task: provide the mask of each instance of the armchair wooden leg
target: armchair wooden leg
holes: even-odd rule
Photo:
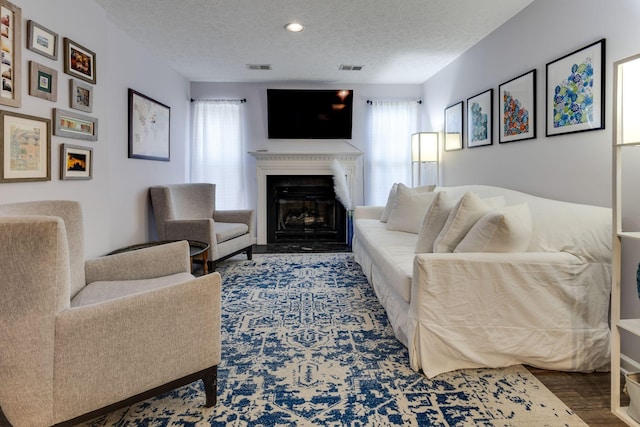
[[[212,407],[216,405],[217,399],[217,365],[206,370],[202,379],[203,380],[206,398],[206,407]]]
[[[248,260],[252,260],[252,256],[253,250],[252,252],[253,246],[249,246],[246,251],[247,257]]]

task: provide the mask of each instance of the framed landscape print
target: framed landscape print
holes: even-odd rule
[[[29,61],[29,95],[55,102],[57,101],[57,71],[53,69],[40,64],[33,61]]]
[[[513,79],[501,84],[499,88],[499,143],[505,143],[515,141],[519,141],[536,138],[536,70],[534,69]]]
[[[65,73],[93,84],[96,84],[96,56],[94,52],[67,38],[64,38],[64,71]]]
[[[92,179],[92,167],[93,149],[88,147],[79,146],[67,144],[61,144],[60,161],[60,180],[85,180]]]
[[[450,106],[445,109],[444,147],[445,151],[451,151],[463,149],[463,100],[457,103]]]
[[[70,90],[70,108],[91,113],[93,104],[93,88],[92,86],[81,82],[71,78],[69,82]]]
[[[604,128],[605,38],[594,43],[546,64],[546,136],[553,136],[563,134],[600,129]]]
[[[1,81],[0,92],[0,104],[15,107],[21,107],[21,31],[22,17],[21,8],[18,7],[6,0],[0,0],[0,54],[1,58],[0,67],[0,77]]]
[[[42,118],[0,110],[0,182],[14,182],[47,181],[51,180],[50,167],[51,160],[50,147],[51,143],[50,132],[50,120]]]
[[[48,58],[55,60],[58,58],[58,35],[54,32],[53,32],[31,20],[27,20],[27,48]]]
[[[54,135],[85,140],[96,141],[98,133],[98,119],[93,117],[70,111],[63,110],[58,108],[54,108],[54,126],[53,131]]]
[[[467,123],[468,127],[467,138],[467,147],[471,148],[493,144],[492,137],[492,132],[493,128],[492,119],[493,97],[493,88],[467,99]]]
[[[166,161],[170,161],[170,107],[160,103],[159,102],[132,89],[129,89],[129,158],[133,158]]]

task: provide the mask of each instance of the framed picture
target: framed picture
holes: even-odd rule
[[[69,83],[70,89],[70,104],[71,108],[82,111],[92,113],[93,97],[93,87],[87,84],[81,82],[71,78]]]
[[[29,61],[29,95],[55,102],[57,101],[57,71],[53,69],[40,64],[33,61]]]
[[[85,180],[92,179],[92,165],[93,149],[86,147],[67,144],[61,144],[60,147],[60,180]]]
[[[561,134],[604,129],[604,121],[605,39],[602,39],[594,43],[546,64],[546,136],[553,136]]]
[[[27,48],[46,57],[54,60],[58,60],[58,34],[42,26],[31,20],[27,20]]]
[[[166,161],[170,161],[170,107],[160,103],[132,89],[129,89],[129,113],[128,117],[129,129],[129,158],[133,158]]]
[[[51,142],[50,133],[51,123],[49,119],[31,116],[0,110],[0,143],[1,147],[0,154],[1,159],[0,164],[1,169],[0,182],[14,182],[47,181],[51,180],[50,169],[51,158],[50,149]]]
[[[63,110],[58,108],[54,108],[54,135],[85,140],[96,141],[98,133],[98,119],[93,117],[69,111]]]
[[[78,44],[67,38],[64,38],[64,71],[65,73],[93,84],[96,84],[96,56],[94,52]]]
[[[492,137],[492,132],[493,128],[492,119],[493,97],[493,88],[467,99],[467,123],[468,127],[467,138],[467,147],[471,148],[493,144]]]
[[[536,69],[530,71],[499,85],[499,143],[506,143],[514,141],[519,141],[536,138]]]
[[[463,148],[463,100],[450,106],[445,109],[444,149],[444,151],[450,151],[459,150]]]
[[[22,17],[21,8],[18,7],[6,0],[0,0],[0,54],[1,58],[0,67],[1,84],[0,91],[0,104],[15,107],[21,107],[21,32]]]

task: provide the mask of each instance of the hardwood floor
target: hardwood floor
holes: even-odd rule
[[[585,422],[590,426],[625,426],[627,425],[610,412],[610,373],[573,373],[544,370],[527,366],[528,370],[532,373],[551,391],[570,408]],[[623,393],[622,405],[628,405],[628,397]]]

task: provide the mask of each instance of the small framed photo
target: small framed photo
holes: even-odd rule
[[[0,77],[1,81],[0,92],[0,104],[15,107],[21,107],[21,38],[22,12],[20,8],[6,0],[0,0]]]
[[[492,132],[493,128],[492,119],[493,97],[493,88],[467,99],[467,122],[468,128],[467,147],[471,148],[493,144],[492,137]]]
[[[605,105],[604,101],[605,63],[605,38],[598,41],[546,64],[546,136],[552,136],[591,130],[604,129]]]
[[[88,147],[79,146],[68,144],[61,144],[60,161],[60,180],[87,180],[92,179],[92,165],[93,149]]]
[[[64,71],[65,73],[93,84],[96,84],[96,54],[92,51],[74,42],[68,38],[64,38]]]
[[[27,20],[27,47],[28,49],[53,60],[58,60],[58,34],[42,26],[31,20]]]
[[[58,108],[54,108],[54,126],[53,131],[54,135],[85,140],[96,141],[98,133],[98,119],[93,117],[69,111],[63,110]]]
[[[499,86],[499,143],[506,143],[514,141],[519,141],[536,138],[536,129],[537,125],[536,116],[536,69],[530,71],[504,83]]]
[[[129,89],[129,113],[128,117],[129,129],[129,158],[134,158],[151,160],[170,161],[170,107],[159,102],[132,89]]]
[[[55,102],[57,101],[57,71],[33,61],[29,61],[29,95]]]
[[[445,120],[444,143],[444,151],[450,151],[459,150],[463,148],[463,138],[464,134],[463,129],[463,100],[450,106],[445,109]]]
[[[49,119],[31,116],[0,110],[0,170],[0,183],[15,182],[46,181],[51,180],[50,166],[51,160],[50,148],[51,144],[50,129],[51,123]]]
[[[90,113],[92,112],[93,100],[93,87],[87,84],[81,82],[71,78],[69,83],[70,89],[70,105],[72,109],[74,109]]]

